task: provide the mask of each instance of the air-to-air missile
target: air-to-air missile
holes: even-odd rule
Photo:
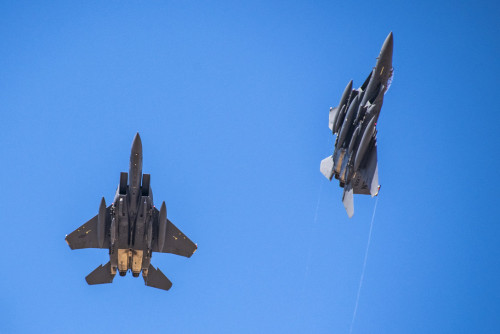
[[[98,214],[73,232],[66,236],[66,241],[71,249],[94,248],[109,249],[110,261],[106,264],[98,267],[85,278],[89,285],[97,284],[112,283],[117,271],[123,277],[130,270],[135,278],[142,273],[145,285],[165,290],[169,290],[173,283],[158,269],[151,265],[152,252],[167,253],[190,257],[198,247],[178,229],[167,217],[166,206],[164,201],[159,210],[154,206],[149,174],[142,174],[142,143],[138,132],[134,139],[131,151],[129,173],[121,172],[120,181],[112,204],[107,206],[103,197],[101,201]]]
[[[339,180],[340,186],[344,188],[343,203],[349,217],[354,214],[353,194],[368,194],[373,197],[377,195],[380,188],[378,181],[377,146],[377,132],[376,128],[377,122],[383,102],[384,95],[390,87],[393,75],[392,59],[393,51],[393,36],[392,31],[387,37],[383,45],[375,66],[361,87],[352,90],[353,81],[349,82],[342,95],[338,107],[330,108],[329,119],[329,127],[333,134],[337,134],[333,155],[322,160],[320,169],[324,176],[330,180],[334,177]]]

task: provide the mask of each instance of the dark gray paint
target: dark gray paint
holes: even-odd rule
[[[190,257],[198,247],[178,229],[166,216],[166,207],[163,201],[160,211],[154,207],[149,174],[142,174],[142,144],[138,132],[134,139],[131,151],[129,173],[121,173],[119,186],[112,204],[106,208],[105,199],[102,198],[98,214],[73,232],[66,236],[66,240],[71,249],[94,248],[109,249],[110,261],[106,264],[98,267],[85,278],[89,285],[111,283],[117,271],[123,276],[130,270],[135,278],[142,272],[145,285],[165,290],[171,289],[172,283],[160,270],[153,267],[151,263],[152,252],[170,253]],[[122,264],[120,265],[119,253],[122,255]]]
[[[387,37],[380,52],[376,65],[360,88],[352,90],[352,79],[344,90],[338,107],[330,108],[329,121],[329,126],[333,134],[337,134],[333,155],[326,158],[321,162],[320,171],[330,180],[334,177],[339,180],[340,186],[344,188],[343,203],[350,218],[354,214],[353,194],[368,194],[375,197],[379,190],[378,177],[376,125],[383,102],[384,95],[388,89],[392,79],[393,69],[392,65],[393,43],[393,36],[392,31]]]

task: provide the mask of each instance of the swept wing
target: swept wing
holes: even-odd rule
[[[102,247],[99,247],[98,240],[97,232],[98,226],[98,214],[91,219],[87,222],[68,235],[67,235],[65,239],[71,249],[96,248],[100,248],[105,249],[109,247],[110,238],[108,234],[105,234],[103,243]],[[111,223],[111,205],[106,208],[105,231],[109,231]]]
[[[169,220],[167,218],[167,225],[165,235],[165,240],[164,245],[162,250],[159,250],[158,243],[152,242],[153,252],[170,253],[190,258],[196,250],[198,246],[194,243],[183,233]],[[158,235],[159,231],[159,210],[154,207],[153,224],[153,228],[158,232],[154,235]]]

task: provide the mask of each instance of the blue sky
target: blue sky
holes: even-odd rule
[[[0,333],[62,332],[87,333],[158,331],[174,333],[349,333],[356,333],[499,333],[500,265],[498,202],[500,113],[497,101],[500,70],[500,5],[493,1],[347,2],[323,1],[98,1],[8,2],[0,2],[0,130],[3,184],[0,196],[0,212],[3,273],[0,279]],[[83,278],[108,257],[104,250],[70,250],[63,237],[95,215],[102,195],[111,203],[121,171],[126,171],[134,133],[142,134],[145,173],[150,173],[157,206],[165,199],[169,218],[200,247],[191,259],[158,253],[152,260],[175,284],[169,292],[145,287],[141,279],[116,277],[112,285],[88,286]],[[349,79],[358,88],[369,73],[387,33],[394,31],[394,82],[386,96],[378,125],[380,192],[362,290],[354,324],[352,320],[375,198],[355,196],[355,216],[349,220],[341,203],[342,191],[335,182],[329,183],[319,172],[320,161],[332,153],[334,140],[328,129],[328,108],[336,105]]]

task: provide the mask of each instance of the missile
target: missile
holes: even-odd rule
[[[351,141],[348,147],[348,154],[351,155],[354,148],[354,146],[356,142],[356,140],[360,132],[361,125],[358,125],[355,130],[352,136]]]
[[[349,107],[341,128],[339,135],[337,139],[337,147],[342,147],[343,144],[346,138],[348,132],[352,125],[353,118],[359,106],[360,99],[358,94],[354,99]]]
[[[341,112],[337,113],[336,117],[333,121],[334,128],[332,130],[333,133],[336,133],[339,129],[341,123],[345,114],[347,108],[346,104],[348,100],[351,93],[352,89],[353,80],[351,80],[346,87],[342,95],[339,103],[337,108],[341,111],[343,110],[343,112]]]
[[[346,103],[349,96],[351,92],[353,83],[353,80],[351,80],[346,87],[341,97],[340,101],[338,105],[340,107],[344,105]]]
[[[106,205],[104,197],[103,197],[100,204],[98,216],[97,231],[97,236],[99,247],[100,248],[102,248],[104,243],[105,232],[106,218]]]
[[[376,117],[373,117],[368,124],[362,136],[359,146],[354,162],[354,170],[357,171],[360,164],[363,159],[369,144],[373,135],[375,131],[375,123]]]
[[[337,111],[333,118],[331,122],[332,127],[331,128],[333,134],[337,133],[339,129],[339,127],[341,123],[340,119],[344,120],[343,119],[345,115],[346,110],[346,106],[345,104],[341,106],[343,107],[336,107]],[[340,110],[337,109],[340,108]]]
[[[336,115],[335,119],[333,121],[333,127],[332,132],[336,134],[339,130],[340,126],[342,123],[344,115],[346,111],[347,106],[345,106],[351,93],[353,81],[351,80],[346,87],[343,93],[340,101],[338,106],[336,107],[340,110],[339,111]]]

